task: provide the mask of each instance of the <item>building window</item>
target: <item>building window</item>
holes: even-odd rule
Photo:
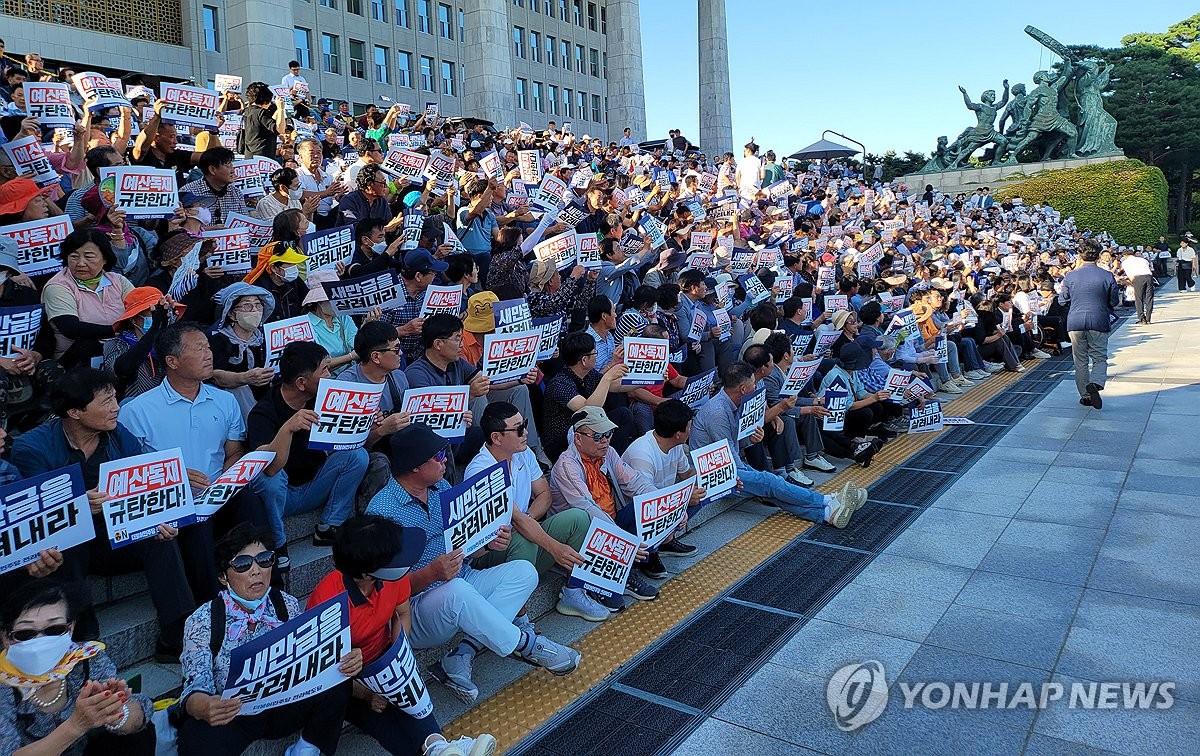
[[[569,119],[572,117],[572,104],[573,90],[569,88],[563,88],[562,109],[562,114],[564,118]]]
[[[337,8],[337,4],[336,0],[319,0],[319,6],[336,10]]]
[[[216,7],[204,5],[203,10],[204,42],[204,50],[215,52],[220,52],[220,45],[218,19],[218,10]]]
[[[524,45],[524,29],[521,27],[517,27],[513,26],[513,33],[514,55],[519,58],[525,58]]]
[[[564,22],[568,20],[567,0],[558,0],[558,11],[559,19]]]
[[[522,78],[516,78],[516,105],[517,109],[526,110],[528,109],[527,97],[527,80]]]
[[[586,110],[587,100],[587,94],[582,91],[577,92],[576,109],[577,118],[581,120],[587,120],[587,114]]]
[[[585,58],[584,47],[581,45],[575,45],[575,69],[577,73],[585,73]]]
[[[388,49],[380,46],[374,46],[375,77],[377,82],[383,84],[389,84]]]
[[[539,33],[535,31],[530,31],[529,47],[530,53],[530,57],[533,62],[541,62],[541,38]]]
[[[601,33],[607,35],[607,18],[606,7],[600,7]]]
[[[557,65],[556,60],[556,38],[552,36],[546,36],[546,65],[553,66]]]
[[[417,0],[418,22],[418,31],[425,33],[432,33],[431,28],[431,0]]]
[[[402,51],[397,51],[397,86],[410,88],[412,87],[411,68],[411,53]]]
[[[371,15],[373,20],[387,23],[386,22],[386,7],[384,4],[384,0],[370,0],[371,6]]]
[[[534,81],[532,90],[533,110],[537,112],[544,112],[543,93],[543,84],[540,82]]]
[[[346,0],[346,7],[348,12],[353,14],[363,16],[362,0]]]
[[[441,61],[442,93],[449,96],[456,96],[456,92],[455,63],[447,61]]]
[[[464,10],[460,9],[457,11],[458,33],[458,40],[461,42],[465,42],[465,14]]]
[[[593,48],[589,48],[589,56],[590,76],[598,78],[600,74],[599,65],[599,51]]]
[[[294,27],[294,37],[295,59],[300,63],[302,68],[311,69],[311,31],[300,27]]]
[[[553,18],[554,17],[553,4],[552,0],[544,0],[544,12],[548,17]]]
[[[323,32],[321,36],[322,44],[323,66],[323,72],[334,74],[340,74],[339,43],[338,37]]]
[[[563,39],[560,47],[562,67],[567,70],[571,70],[571,61],[570,56],[571,44],[569,40]]]
[[[556,116],[557,116],[559,112],[558,93],[558,87],[554,85],[548,85],[547,99],[549,106],[550,114]]]
[[[573,0],[573,20],[574,24],[582,28],[584,25],[582,7],[582,0]]]
[[[351,39],[349,42],[349,75],[354,78],[365,79],[365,46],[363,42]]]
[[[597,5],[590,1],[587,6],[587,15],[588,29],[594,32],[598,30],[597,25]]]
[[[405,28],[410,28],[408,7],[409,5],[409,0],[395,0],[394,6],[395,10],[395,20],[396,24]]]
[[[517,7],[524,7],[523,4],[523,0],[513,0],[513,5]]]
[[[599,94],[594,94],[591,96],[592,108],[592,121],[598,123],[602,123],[603,121],[601,113],[601,98]]]
[[[425,56],[421,56],[420,61],[420,65],[421,87],[423,91],[435,92],[432,72],[433,68],[433,62],[432,58]]]
[[[602,74],[604,79],[606,80],[608,71],[607,64],[607,53],[606,51],[602,53]]]
[[[442,38],[453,40],[452,13],[451,5],[439,4],[438,9],[439,33]]]

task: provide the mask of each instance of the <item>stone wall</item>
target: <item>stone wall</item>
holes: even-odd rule
[[[1028,163],[1009,166],[985,167],[925,174],[910,174],[900,179],[910,192],[923,193],[926,184],[932,184],[935,189],[949,194],[970,193],[980,187],[987,186],[993,190],[1006,185],[1020,181],[1042,172],[1127,159],[1122,155]]]

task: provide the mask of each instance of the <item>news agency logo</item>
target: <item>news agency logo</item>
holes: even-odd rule
[[[834,715],[837,727],[844,732],[852,732],[875,720],[887,706],[888,688],[883,664],[874,660],[868,660],[861,663],[845,665],[832,675],[827,685],[826,697],[828,706]]]

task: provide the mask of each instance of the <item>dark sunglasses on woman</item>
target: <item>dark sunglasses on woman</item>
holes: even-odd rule
[[[274,552],[269,550],[265,550],[253,556],[245,554],[240,554],[232,558],[229,563],[229,567],[238,573],[244,573],[250,570],[253,564],[257,563],[260,568],[267,569],[273,567],[276,561],[276,556]]]

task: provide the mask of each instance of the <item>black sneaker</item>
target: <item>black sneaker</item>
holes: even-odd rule
[[[683,542],[678,538],[672,538],[659,546],[658,553],[670,555],[685,556],[694,554],[697,550],[697,546]]]
[[[636,569],[631,572],[624,591],[624,594],[632,597],[637,600],[644,601],[656,600],[660,590],[655,586],[647,581]]]
[[[625,605],[623,595],[619,593],[613,593],[609,596],[605,596],[598,593],[593,593],[589,591],[588,595],[595,600],[607,608],[609,612],[615,614],[625,609]]]
[[[662,579],[667,577],[668,573],[658,553],[652,551],[646,561],[640,564],[636,565],[637,570],[647,577],[653,579]]]
[[[315,530],[313,540],[313,545],[320,547],[330,547],[333,545],[336,529],[334,526],[319,524]]]
[[[1091,406],[1096,409],[1100,410],[1104,404],[1100,395],[1101,387],[1095,383],[1088,383],[1085,388],[1091,401]]]

